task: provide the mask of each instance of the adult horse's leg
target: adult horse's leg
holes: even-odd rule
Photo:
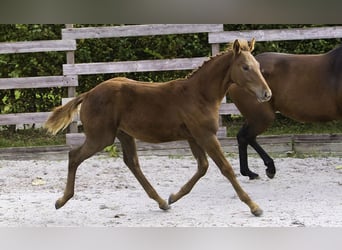
[[[69,157],[68,170],[67,181],[64,193],[64,195],[55,202],[55,208],[58,209],[65,205],[66,202],[73,197],[74,193],[75,181],[76,172],[78,167],[82,162],[96,153],[100,151],[106,146],[110,145],[114,140],[114,134],[111,138],[111,136],[96,137],[90,138],[92,137],[87,137],[83,145],[78,148],[74,149],[69,152]]]
[[[276,171],[275,164],[274,166],[274,161],[266,152],[257,142],[255,137],[249,140],[249,143],[259,155],[262,159],[263,160],[266,167],[266,174],[270,179],[274,178]]]
[[[120,140],[123,152],[124,161],[125,163],[145,190],[149,197],[157,202],[162,210],[166,210],[170,208],[167,202],[159,196],[159,195],[153,187],[146,178],[141,170],[138,159],[136,148],[136,144],[134,138],[127,134],[122,131],[118,131],[117,138]]]
[[[250,179],[255,179],[259,178],[259,175],[253,172],[249,169],[248,162],[248,155],[247,151],[248,145],[248,141],[244,134],[244,127],[245,129],[244,125],[240,130],[237,135],[238,147],[239,153],[240,169],[240,173],[244,176],[249,176]]]
[[[257,143],[256,138],[256,134],[252,132],[253,128],[249,125],[244,124],[240,130],[237,135],[237,139],[239,147],[240,173],[244,176],[249,176],[250,179],[255,179],[259,177],[258,175],[250,170],[248,166],[248,157],[247,150],[248,144],[252,146],[262,159],[266,167],[266,173],[269,178],[273,178],[276,172],[273,159],[269,156],[263,148]]]
[[[231,183],[241,201],[248,205],[253,215],[258,216],[262,215],[262,211],[259,207],[248,195],[242,188],[238,182],[232,167],[225,157],[222,151],[219,141],[215,135],[209,135],[198,139],[200,145],[203,147],[219,168],[221,172]]]
[[[263,160],[266,166],[267,166],[266,173],[270,178],[273,178],[275,174],[275,169],[273,161],[269,156],[256,141],[256,136],[264,132],[273,122],[275,118],[275,113],[271,102],[262,103],[258,102],[256,98],[244,89],[236,84],[232,84],[228,91],[230,97],[246,120],[246,122],[240,130],[237,137],[239,147],[240,171],[242,175],[247,176],[251,179],[256,179],[259,175],[251,171],[248,166],[248,159],[247,150],[248,144],[254,148]]]
[[[175,202],[191,191],[193,187],[201,177],[203,177],[206,173],[209,165],[208,162],[205,152],[194,140],[188,140],[192,152],[196,160],[197,160],[198,166],[197,170],[193,177],[184,185],[182,187],[176,194],[171,194],[169,198],[169,204],[171,204]]]

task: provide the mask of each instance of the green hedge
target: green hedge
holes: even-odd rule
[[[206,34],[190,34],[188,35],[176,35],[121,38],[88,39],[77,41],[77,49],[75,57],[76,63],[158,59],[182,57],[210,56],[210,47],[208,43]],[[66,63],[66,56],[64,52],[48,52],[44,53],[10,54],[0,55],[0,78],[10,77],[62,75],[62,64]],[[1,113],[10,113],[27,112],[48,111],[61,103],[61,98],[66,96],[66,88],[52,88],[48,89],[6,90],[0,90],[0,107]],[[61,30],[65,25],[30,25],[18,24],[12,25],[0,24],[0,42],[61,39]],[[327,40],[310,40],[282,42],[257,42],[255,54],[267,51],[273,51],[293,53],[323,53],[335,47],[341,43],[341,39],[331,39]],[[145,81],[165,81],[186,76],[190,71],[173,71],[169,72],[154,72],[121,74],[119,75]],[[77,89],[78,93],[87,91],[102,81],[118,75],[112,74],[103,75],[87,75],[78,77],[80,85]],[[304,27],[309,25],[224,25],[225,30],[236,30],[290,28]],[[75,25],[75,27],[93,26],[95,25]]]

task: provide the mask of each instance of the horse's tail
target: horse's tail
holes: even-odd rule
[[[77,111],[78,106],[82,103],[87,93],[87,92],[76,97],[64,105],[55,108],[52,113],[49,117],[44,126],[48,131],[50,133],[54,135],[58,133],[60,130],[64,130],[72,121],[74,115]]]

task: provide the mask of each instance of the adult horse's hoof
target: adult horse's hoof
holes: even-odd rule
[[[253,173],[249,175],[249,179],[251,180],[260,179],[259,175],[254,173]]]
[[[251,210],[252,214],[257,217],[261,216],[263,214],[263,210],[258,207],[255,209]]]
[[[272,171],[271,169],[271,171],[267,169],[266,170],[266,175],[271,179],[273,179],[275,175],[275,171]]]
[[[247,172],[243,171],[240,171],[241,175],[244,176],[248,176],[250,180],[259,179],[259,175],[249,170]]]

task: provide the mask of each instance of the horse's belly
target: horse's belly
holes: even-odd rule
[[[123,131],[133,137],[139,140],[151,143],[159,143],[173,141],[186,139],[186,133],[182,129],[180,125],[171,125],[169,124],[166,126],[162,124],[154,123],[143,124],[141,123],[137,123],[135,124],[125,125],[118,127]]]
[[[285,107],[281,107],[276,109],[285,116],[297,121],[304,122],[324,122],[339,119],[341,119],[341,114],[339,114],[337,105],[327,102],[325,103],[320,103],[308,105],[303,104],[290,107],[291,105]]]

